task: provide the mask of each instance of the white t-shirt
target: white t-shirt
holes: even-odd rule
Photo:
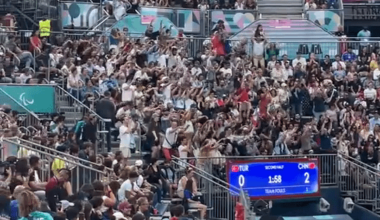
[[[240,10],[244,10],[245,9],[244,4],[243,2],[240,3],[236,2],[235,5],[235,9]]]
[[[124,201],[125,199],[125,191],[131,191],[132,189],[132,184],[130,180],[128,178],[127,180],[123,182],[118,191],[118,198],[120,202]]]
[[[179,153],[180,160],[181,159],[187,159],[188,155],[188,151],[184,151],[184,149],[187,147],[183,145],[180,145],[178,149]]]
[[[144,181],[144,177],[143,179],[142,175],[139,175],[137,180],[134,182],[133,183],[133,190],[135,191],[140,190],[141,187]]]
[[[21,83],[25,84],[23,83],[26,83],[26,80],[30,78],[32,78],[32,76],[30,75],[26,75],[23,73],[20,75]]]
[[[75,83],[79,83],[80,79],[80,78],[79,74],[77,74],[74,76],[73,74],[69,74],[68,79],[67,88],[73,88],[70,86],[70,82]]]
[[[337,70],[338,68],[338,62],[336,61],[335,60],[332,64],[332,68],[333,70]],[[339,61],[339,63],[341,66],[344,71],[346,68],[346,66],[344,62],[343,61]]]
[[[373,87],[372,89],[368,88],[364,90],[364,98],[367,99],[373,100],[376,99],[377,93],[377,92]]]
[[[134,92],[136,88],[135,86],[127,84],[128,83],[123,83],[122,88],[122,101],[125,102],[129,101],[133,101],[134,97]]]
[[[377,81],[379,79],[380,75],[380,70],[377,68],[376,68],[373,73],[373,80]]]
[[[253,56],[260,57],[262,57],[264,53],[264,41],[260,42],[254,41],[253,50]]]
[[[171,102],[171,84],[167,85],[163,90],[163,93],[165,97],[165,105],[169,102]]]
[[[171,127],[167,128],[167,129],[165,133],[165,139],[163,143],[163,148],[171,149],[172,148],[171,145],[175,144],[177,137],[177,132],[173,132],[174,129]],[[169,141],[170,143],[167,142]]]
[[[132,134],[130,133],[124,133],[126,132],[128,128],[124,125],[122,125],[122,127],[121,125],[119,129],[120,135],[120,148],[128,147],[130,148],[134,148],[131,137]]]
[[[294,67],[298,64],[296,63],[301,63],[301,67],[304,68],[306,67],[307,63],[305,58],[301,57],[300,58],[300,59],[295,58],[294,60],[293,58],[292,65]]]
[[[191,70],[192,75],[195,76],[199,74],[202,74],[202,69],[198,67],[199,68],[193,67]]]
[[[160,67],[166,67],[166,62],[169,56],[169,55],[162,54],[162,56],[161,54],[157,60],[158,62]]]

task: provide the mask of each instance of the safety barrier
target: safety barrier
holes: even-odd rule
[[[53,175],[56,170],[52,170],[52,163],[62,163],[62,160],[66,169],[67,167],[71,172],[71,184],[74,192],[78,192],[78,191],[82,185],[87,183],[91,183],[95,180],[101,180],[104,182],[108,182],[112,179],[106,169],[104,171],[100,170],[101,166],[68,154],[63,153],[31,142],[19,139],[6,139],[6,138],[1,141],[1,154],[3,160],[9,156],[17,156],[18,158],[27,157],[34,155],[39,156],[41,163],[41,172],[40,181],[46,181]],[[16,155],[13,154],[17,151]]]
[[[368,169],[368,167],[362,166],[357,160],[353,160],[353,158],[342,155],[336,156],[339,169],[338,175],[339,177],[339,186],[342,196],[352,198],[355,203],[361,205],[370,206],[373,212],[380,213],[380,202],[379,204],[380,194],[379,190],[380,186],[380,173]]]
[[[227,185],[224,185],[215,181],[215,177],[212,177],[204,175],[204,172],[200,172],[200,170],[195,168],[194,171],[196,181],[197,179],[198,192],[201,192],[204,199],[205,205],[210,206],[214,209],[208,212],[208,218],[213,219],[224,219],[228,220],[230,219],[234,219],[234,211],[236,204],[240,198],[240,189],[234,187],[234,190],[230,190]],[[173,160],[173,164],[181,171],[177,174],[177,178],[179,179],[184,175],[182,171],[186,169],[187,167],[186,163],[183,163],[180,161]]]

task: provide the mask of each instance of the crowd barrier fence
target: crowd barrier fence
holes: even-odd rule
[[[17,156],[18,158],[27,157],[34,155],[39,156],[41,163],[41,171],[39,174],[39,178],[42,182],[47,181],[54,175],[54,171],[52,169],[52,164],[56,159],[60,160],[65,162],[65,168],[68,168],[71,172],[71,182],[72,188],[74,193],[79,191],[80,187],[84,184],[89,184],[96,180],[100,180],[107,183],[111,180],[110,176],[107,171],[108,170],[103,171],[99,169],[99,164],[95,164],[88,161],[83,160],[77,157],[57,151],[54,149],[49,148],[27,141],[19,139],[8,139],[4,138],[1,142],[1,154],[3,160],[9,156]],[[17,151],[17,155],[13,154]]]

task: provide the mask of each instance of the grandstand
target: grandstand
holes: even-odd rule
[[[95,1],[18,0],[0,2],[0,216],[6,219],[55,218],[96,220],[147,219],[199,219],[218,220],[245,219],[297,219],[374,220],[380,218],[380,123],[379,44],[372,27],[364,27],[357,35],[351,33],[348,25],[344,26],[345,3],[341,1],[301,1],[297,0],[275,1],[250,0],[222,1],[131,1],[127,0]],[[33,198],[35,204],[24,204]],[[303,187],[307,191],[295,192]]]

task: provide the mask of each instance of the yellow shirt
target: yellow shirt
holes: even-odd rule
[[[51,168],[54,174],[55,175],[57,176],[58,175],[58,171],[61,169],[65,168],[65,161],[61,160],[63,159],[56,158],[56,160],[55,158],[52,164],[52,167]]]
[[[377,61],[373,60],[370,62],[370,70],[374,70],[378,68],[378,66]]]

